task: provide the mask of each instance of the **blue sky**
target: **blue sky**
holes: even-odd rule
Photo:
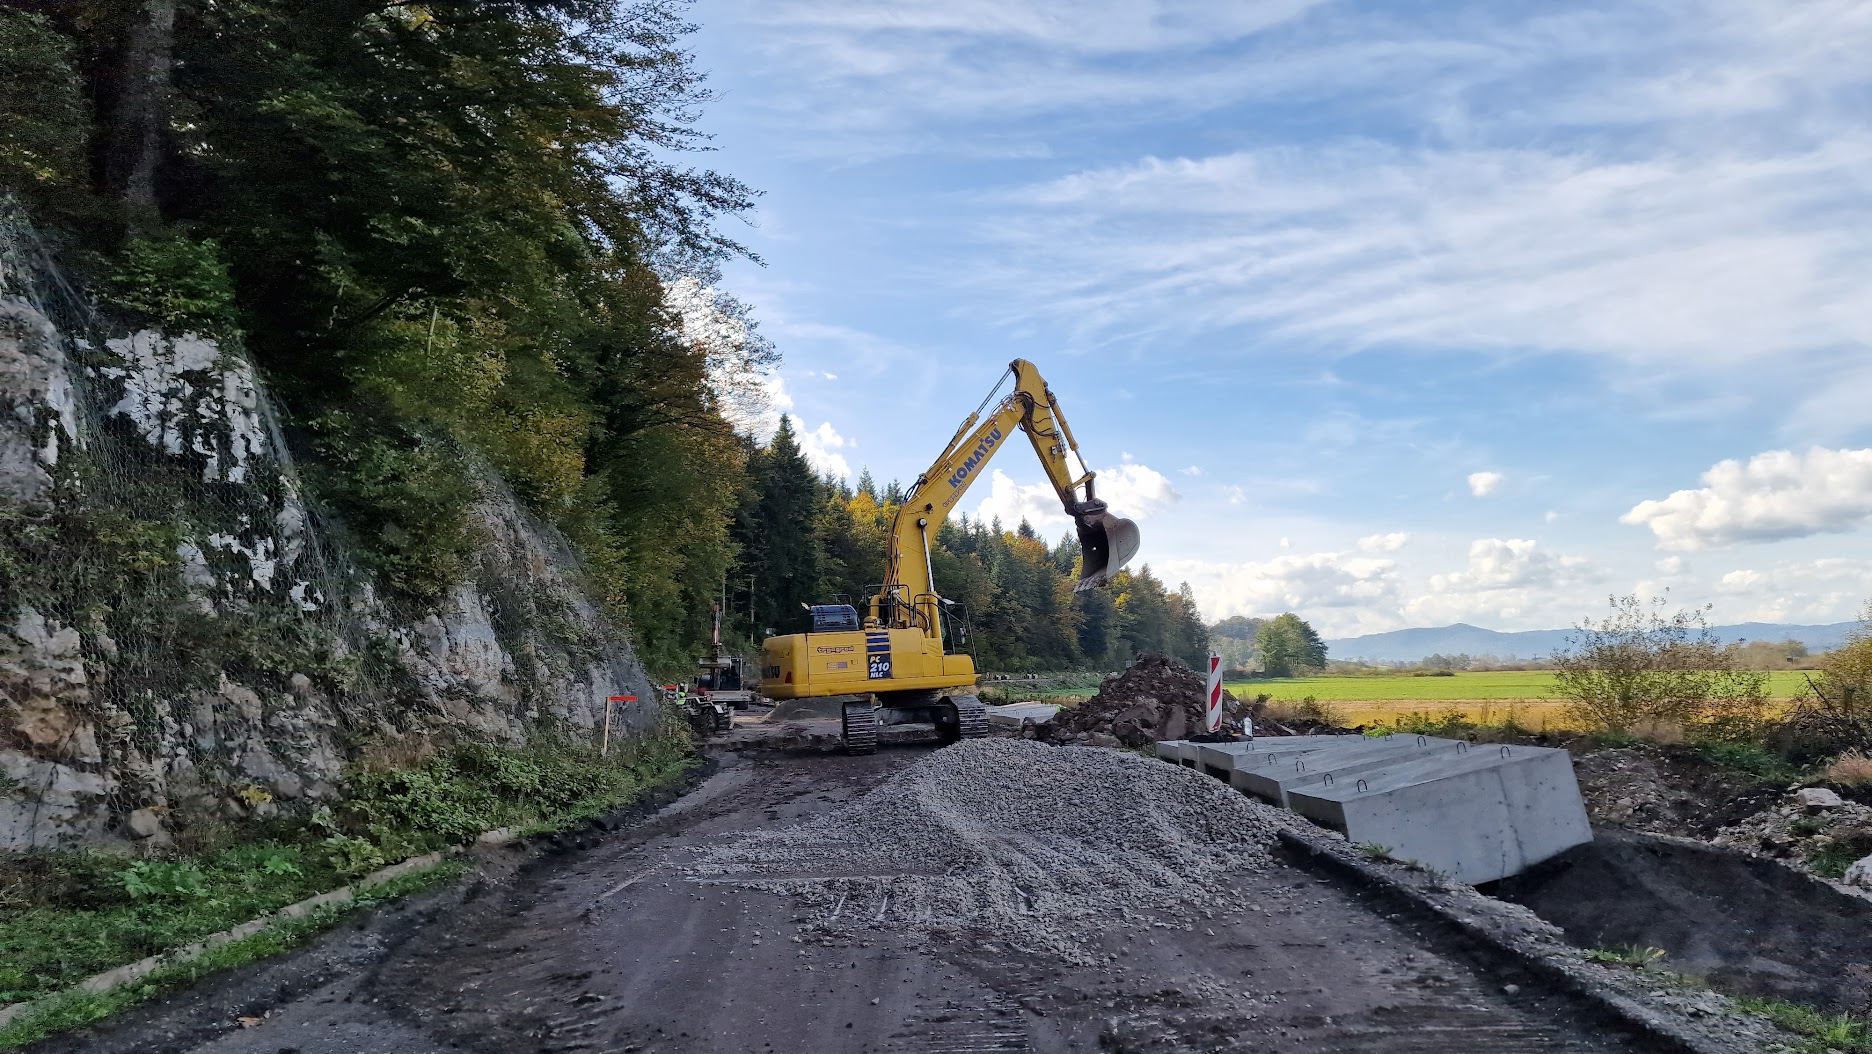
[[[1872,594],[1872,126],[1872,5],[1844,0],[1378,3],[1325,0],[697,0],[695,49],[718,94],[702,121],[721,149],[707,161],[766,192],[745,240],[768,264],[729,266],[722,285],[746,303],[785,357],[774,391],[823,468],[911,481],[1014,356],[1032,358],[1051,381],[1114,509],[1140,519],[1144,561],[1167,580],[1189,580],[1209,617],[1295,610],[1330,636],[1462,620],[1501,629],[1560,627],[1602,612],[1608,593],[1636,591],[1714,607],[1715,621],[1850,619]],[[962,507],[1060,533],[1065,526],[1034,459],[1017,446],[999,457]]]

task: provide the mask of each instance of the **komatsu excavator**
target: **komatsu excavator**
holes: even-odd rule
[[[984,420],[981,414],[1000,391],[1001,384],[968,416],[931,467],[919,476],[897,510],[889,536],[883,582],[859,610],[848,603],[811,606],[811,630],[764,640],[761,694],[773,699],[842,698],[842,737],[848,754],[874,753],[881,725],[920,723],[935,724],[943,743],[987,734],[987,712],[973,691],[978,676],[967,648],[967,624],[960,607],[936,593],[930,549],[939,526],[1017,428],[1026,433],[1068,515],[1074,520],[1083,556],[1076,592],[1107,583],[1135,554],[1141,541],[1136,523],[1113,515],[1095,495],[1094,482],[1053,394],[1030,361],[1018,359],[1009,365],[1015,388]],[[1078,462],[1079,475],[1069,466],[1068,455]]]

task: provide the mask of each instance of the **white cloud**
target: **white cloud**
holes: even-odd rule
[[[1473,496],[1485,496],[1492,492],[1504,478],[1501,473],[1492,471],[1479,471],[1467,475],[1467,483]]]
[[[1205,615],[1214,620],[1239,614],[1261,616],[1293,611],[1310,621],[1321,633],[1328,636],[1392,628],[1396,620],[1374,619],[1372,612],[1395,611],[1402,593],[1394,561],[1352,553],[1321,552],[1309,554],[1283,554],[1265,561],[1230,563],[1195,560],[1170,560],[1156,568],[1165,581],[1189,580]]]
[[[1786,450],[1763,452],[1744,462],[1734,459],[1720,461],[1702,475],[1703,488],[1678,490],[1665,498],[1640,502],[1621,518],[1622,523],[1649,527],[1663,550],[1695,550],[1853,530],[1872,519],[1872,449],[1839,450],[1815,447],[1800,455]]]
[[[1178,470],[1182,474],[1194,477],[1203,475],[1203,471],[1200,466],[1192,465]]]
[[[1431,625],[1456,621],[1476,621],[1497,626],[1515,624],[1560,606],[1579,607],[1578,589],[1598,579],[1599,575],[1586,559],[1542,550],[1534,539],[1476,539],[1470,545],[1465,568],[1429,577],[1429,591],[1408,601],[1403,610],[1412,625]]]
[[[1749,569],[1741,569],[1725,573],[1720,580],[1719,586],[1725,591],[1745,591],[1761,583],[1763,579],[1762,573]]]
[[[1395,552],[1403,547],[1408,541],[1410,536],[1405,532],[1391,532],[1370,535],[1360,538],[1357,543],[1360,550],[1369,553],[1386,553]]]
[[[1654,565],[1656,571],[1660,574],[1667,576],[1675,576],[1680,575],[1684,572],[1686,565],[1684,559],[1680,556],[1669,556],[1657,560]]]
[[[1227,485],[1223,490],[1227,503],[1231,505],[1241,505],[1247,501],[1247,494],[1243,487],[1236,485]]]
[[[1588,562],[1580,557],[1561,555],[1539,549],[1535,540],[1487,538],[1471,542],[1466,569],[1430,577],[1433,590],[1449,592],[1470,592],[1512,588],[1547,587],[1581,580],[1589,575]]]
[[[1020,485],[998,468],[991,472],[989,494],[980,501],[971,517],[985,521],[999,518],[1004,527],[1011,528],[1024,519],[1037,530],[1047,533],[1061,532],[1070,527],[1071,519],[1064,511],[1057,495],[1049,483]],[[1135,520],[1144,520],[1181,499],[1166,476],[1142,464],[1128,461],[1115,467],[1097,470],[1094,484],[1098,498],[1106,503],[1113,514]]]
[[[849,480],[852,473],[848,461],[838,451],[854,444],[838,432],[829,421],[810,431],[806,430],[802,421],[796,416],[790,415],[801,450],[807,460],[819,473]]]
[[[1742,568],[1725,573],[1716,584],[1722,596],[1719,614],[1721,622],[1744,621],[1819,623],[1849,620],[1872,595],[1872,560],[1830,557],[1800,561],[1785,561],[1763,569]]]

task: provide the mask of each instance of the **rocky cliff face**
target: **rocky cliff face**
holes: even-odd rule
[[[357,752],[422,737],[463,733],[516,741],[544,728],[573,737],[592,734],[608,693],[654,697],[627,644],[588,599],[564,540],[532,519],[492,476],[480,481],[477,559],[439,611],[400,619],[375,598],[309,506],[269,412],[262,382],[238,350],[197,334],[114,330],[63,284],[24,233],[0,225],[0,848],[168,839],[180,829],[335,796],[341,768]],[[649,728],[655,712],[647,701],[618,709],[613,734]]]

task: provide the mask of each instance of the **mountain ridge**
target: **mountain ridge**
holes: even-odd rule
[[[1418,660],[1432,654],[1463,654],[1511,659],[1545,658],[1565,645],[1576,629],[1512,631],[1489,630],[1462,622],[1446,626],[1411,628],[1326,640],[1330,659],[1406,662]],[[1713,636],[1725,643],[1741,640],[1799,640],[1814,652],[1838,647],[1859,623],[1849,622],[1809,625],[1752,622],[1710,627]]]

